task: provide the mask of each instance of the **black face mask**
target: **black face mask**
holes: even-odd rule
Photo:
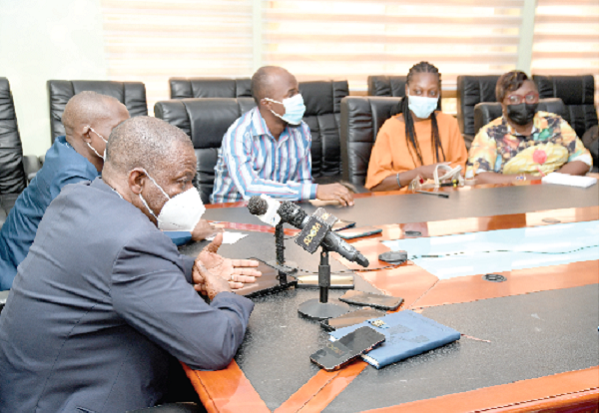
[[[524,126],[530,123],[533,119],[537,110],[538,103],[530,104],[523,103],[515,105],[507,105],[507,115],[509,119],[513,121],[516,125]]]

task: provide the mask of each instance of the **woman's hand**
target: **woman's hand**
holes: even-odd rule
[[[438,164],[439,165],[448,165],[451,163],[449,162],[441,162],[443,163],[439,163],[428,165],[422,166],[415,169],[416,172],[417,170],[418,175],[424,178],[425,179],[434,179],[434,172]]]

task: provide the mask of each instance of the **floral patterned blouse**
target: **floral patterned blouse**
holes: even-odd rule
[[[540,111],[534,115],[532,135],[528,136],[517,135],[516,133],[503,117],[497,118],[482,128],[474,139],[470,149],[467,164],[466,178],[471,178],[482,172],[493,172],[507,174],[528,174],[539,175],[541,170],[545,175],[559,169],[565,163],[578,160],[592,166],[592,159],[590,154],[569,124],[557,115]]]

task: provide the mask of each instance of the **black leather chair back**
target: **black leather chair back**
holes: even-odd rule
[[[481,128],[493,120],[502,116],[502,108],[499,102],[484,102],[476,105],[474,109],[474,124],[475,134],[477,134]],[[556,114],[560,116],[564,109],[564,105],[561,99],[555,98],[550,98],[546,99],[540,99],[538,106],[538,110]]]
[[[11,194],[18,194],[24,190],[27,184],[27,181],[23,165],[23,154],[22,145],[19,133],[14,103],[9,83],[6,78],[0,77],[0,195]]]
[[[251,78],[228,79],[224,78],[192,78],[188,79],[182,78],[169,78],[171,99],[194,98],[214,98],[218,97],[227,98],[252,97],[251,86]]]
[[[565,106],[565,110],[561,115],[571,126],[580,138],[591,127],[598,124],[598,118],[594,103],[594,79],[592,75],[576,76],[546,76],[534,75],[533,79],[537,86],[541,98],[560,98],[563,102]]]
[[[0,228],[11,210],[18,196],[25,188],[27,184],[27,179],[23,163],[23,154],[22,145],[19,133],[14,104],[9,82],[6,78],[0,76]]]
[[[489,76],[458,76],[457,81],[457,119],[461,133],[462,133],[468,148],[476,133],[474,118],[474,109],[476,105],[482,102],[496,102],[495,87],[500,75],[491,75]]]
[[[312,160],[312,174],[314,181],[322,183],[334,181],[339,179],[341,172],[340,141],[340,101],[349,94],[348,81],[310,81],[299,83],[299,88],[307,108],[303,119],[310,127],[312,138],[311,154]],[[250,78],[232,79],[198,78],[184,79],[170,78],[171,95],[172,99],[217,97],[230,98],[251,96]]]
[[[368,96],[379,96],[402,97],[406,96],[405,95],[406,76],[371,75],[367,77],[368,89]]]
[[[204,203],[209,203],[209,197],[213,190],[215,174],[214,168],[218,159],[218,151],[221,146],[224,134],[234,121],[255,106],[253,98],[245,98],[200,98],[180,99],[156,102],[154,109],[155,116],[181,129],[191,137],[197,157],[197,175],[194,184],[198,189]]]
[[[358,97],[350,96],[341,100],[341,143],[342,165],[342,179],[358,186],[364,186],[366,178],[372,148],[380,128],[389,117],[392,109],[399,104],[400,98],[394,97]]]
[[[145,86],[140,82],[89,81],[47,80],[50,111],[51,133],[51,141],[54,142],[55,138],[65,134],[65,130],[61,120],[64,109],[70,98],[83,91],[93,91],[105,95],[111,96],[117,99],[126,106],[131,117],[148,115]]]
[[[310,128],[312,137],[311,155],[312,159],[312,176],[315,181],[323,183],[338,180],[341,174],[340,131],[340,120],[341,100],[349,94],[348,81],[312,81],[310,82],[300,82],[299,88],[305,102],[306,110],[303,120],[307,123]]]

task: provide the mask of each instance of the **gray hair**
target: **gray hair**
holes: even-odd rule
[[[178,163],[177,143],[193,148],[192,140],[180,129],[160,119],[145,116],[141,116],[128,119],[113,129],[106,147],[106,163],[121,173],[127,173],[137,167],[143,168],[151,174],[155,171],[162,171],[170,164]]]

